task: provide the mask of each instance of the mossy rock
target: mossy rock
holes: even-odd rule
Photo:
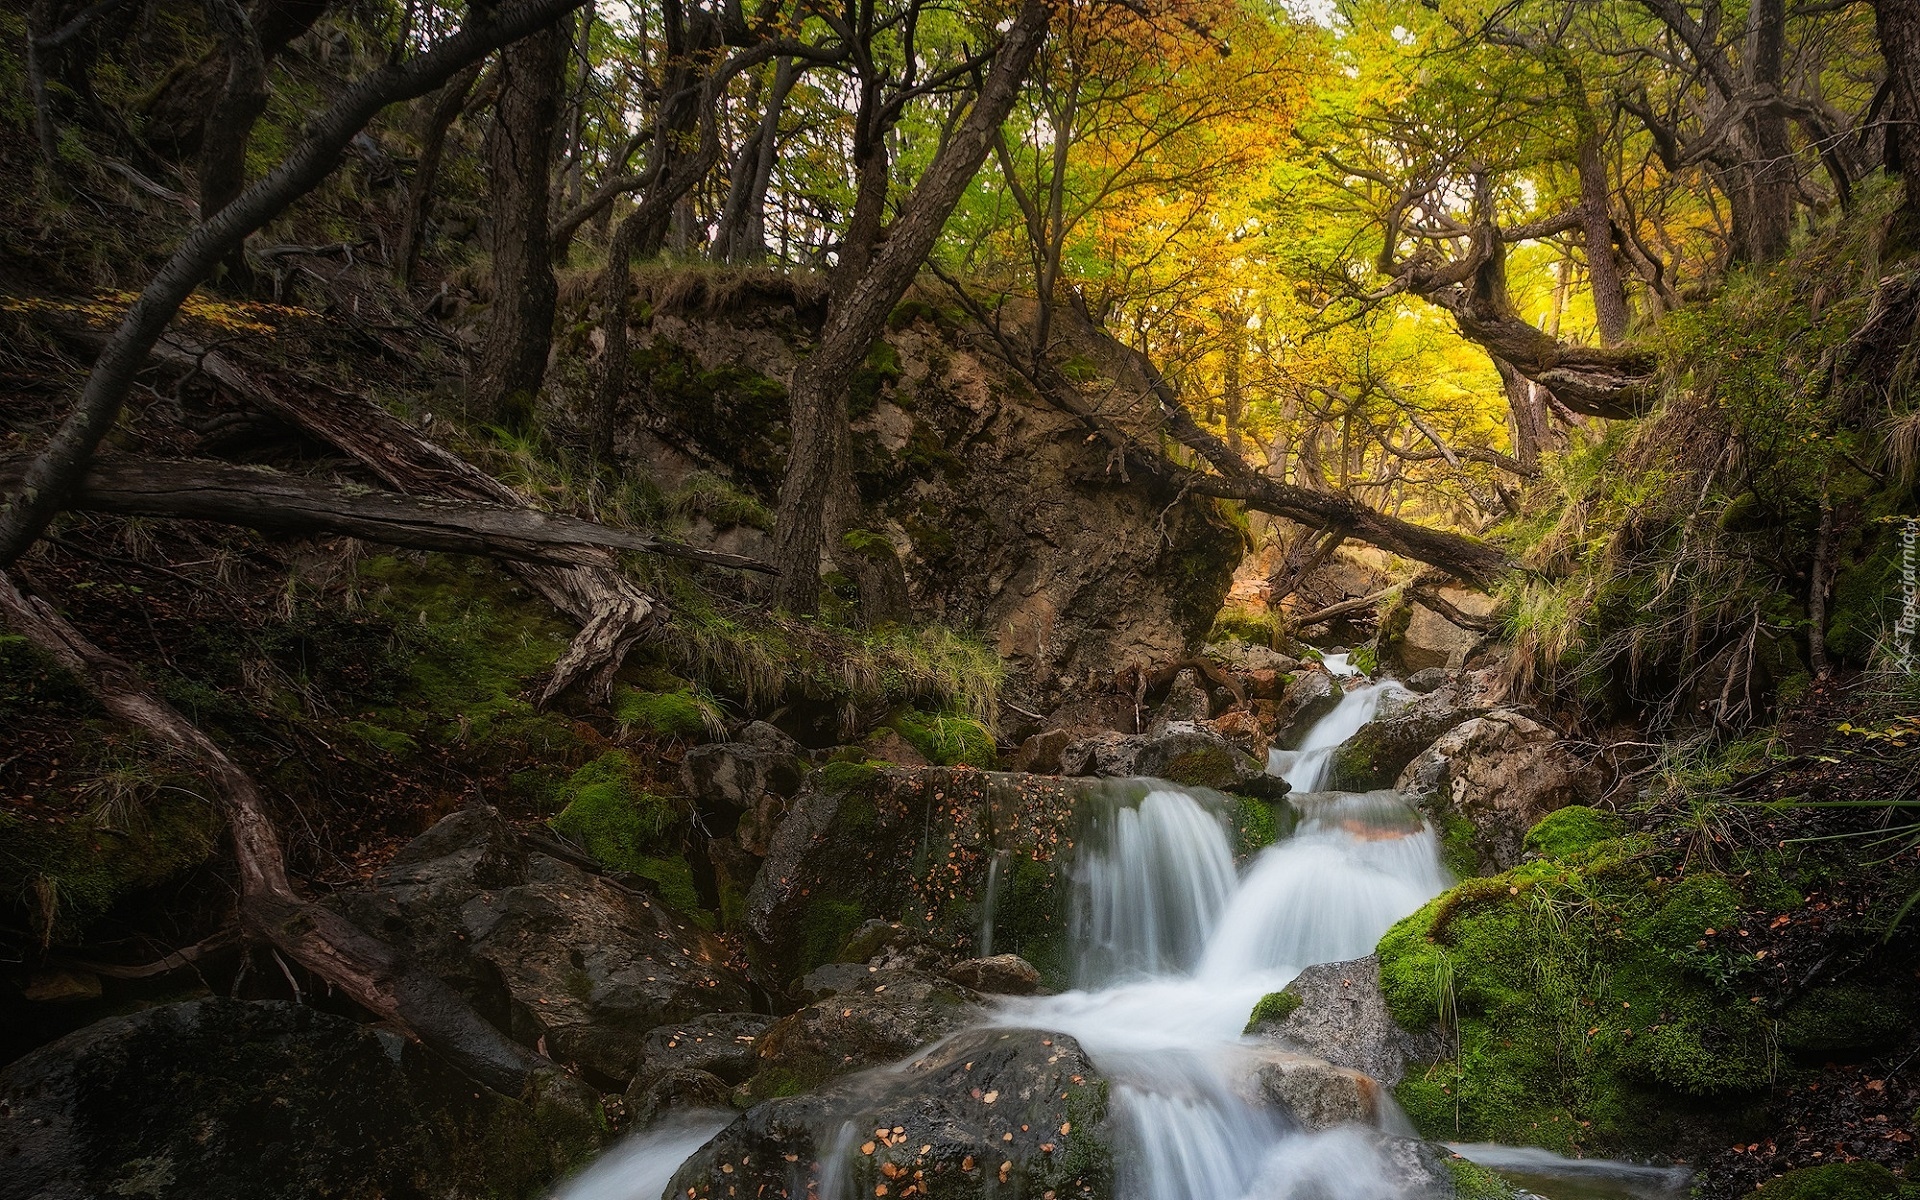
[[[1447,1160],[1446,1165],[1454,1186],[1455,1200],[1518,1200],[1523,1194],[1513,1185],[1491,1170],[1456,1156]]]
[[[1284,1021],[1301,1007],[1303,1000],[1298,994],[1289,989],[1266,994],[1257,1002],[1252,1010],[1244,1032],[1251,1034],[1268,1025],[1276,1025]]]
[[[1760,1193],[1767,1200],[1920,1200],[1920,1187],[1907,1181],[1880,1164],[1856,1162],[1830,1164],[1796,1170],[1766,1182]]]
[[[1624,832],[1625,824],[1617,815],[1582,805],[1569,805],[1548,814],[1525,835],[1524,848],[1546,858],[1556,859],[1569,857],[1617,837]]]
[[[659,736],[686,739],[702,737],[720,720],[720,711],[716,701],[689,686],[669,691],[644,691],[622,687],[616,690],[612,713],[623,727]]]
[[[989,770],[998,764],[997,750],[992,732],[980,721],[961,715],[928,713],[908,708],[895,716],[888,724],[931,763],[937,766],[970,766]]]
[[[1589,844],[1573,862],[1535,861],[1491,878],[1466,880],[1390,930],[1379,944],[1382,989],[1393,1017],[1408,1029],[1446,1028],[1459,1057],[1410,1074],[1395,1092],[1417,1127],[1432,1137],[1540,1145],[1564,1152],[1595,1153],[1672,1149],[1672,1126],[1731,1131],[1756,1118],[1775,1070],[1771,1020],[1749,997],[1761,963],[1732,939],[1706,936],[1738,923],[1746,880],[1703,872],[1676,880],[1655,870],[1652,846],[1639,838]]]
[[[548,822],[553,830],[577,843],[609,868],[648,876],[657,869],[657,858],[668,845],[668,834],[682,818],[671,801],[640,788],[638,765],[626,751],[610,751],[572,773],[558,791],[564,808]]]

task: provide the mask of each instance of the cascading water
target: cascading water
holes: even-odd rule
[[[1404,1183],[1368,1132],[1347,1126],[1312,1134],[1298,1129],[1284,1112],[1248,1101],[1247,1081],[1261,1049],[1241,1032],[1252,1005],[1311,965],[1366,955],[1389,926],[1447,886],[1433,833],[1395,792],[1298,795],[1301,820],[1290,837],[1261,852],[1240,874],[1233,866],[1225,797],[1150,780],[1118,784],[1113,804],[1086,811],[1073,874],[1076,989],[1064,994],[1002,1002],[993,1019],[1001,1026],[1059,1031],[1073,1036],[1108,1080],[1119,1133],[1121,1200],[1409,1200]],[[561,1200],[657,1200],[664,1182],[725,1116],[655,1128],[585,1173],[562,1193]],[[1357,685],[1310,733],[1300,751],[1276,754],[1270,768],[1310,794],[1321,783],[1330,752],[1360,728],[1397,684]],[[817,1200],[847,1200],[834,1164],[849,1153],[847,1130],[820,1130],[826,1166]],[[1350,674],[1342,656],[1328,656],[1328,666]],[[992,897],[981,943],[991,944]],[[1002,874],[997,860],[990,874],[990,893]]]
[[[1336,751],[1375,716],[1382,701],[1407,694],[1406,689],[1391,679],[1374,683],[1363,683],[1346,692],[1333,710],[1312,727],[1297,750],[1274,749],[1269,752],[1268,772],[1285,778],[1295,793],[1315,792],[1324,787]],[[1345,656],[1328,656],[1329,665],[1337,657]]]

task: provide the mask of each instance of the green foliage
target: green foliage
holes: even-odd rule
[[[548,823],[554,831],[575,842],[609,867],[651,877],[659,871],[658,853],[681,818],[670,801],[645,791],[639,784],[638,764],[625,751],[611,751],[574,771],[561,788],[557,800],[565,806]]]
[[[1458,1156],[1448,1159],[1446,1164],[1454,1185],[1456,1200],[1518,1200],[1522,1193],[1495,1173]]]
[[[1767,1182],[1764,1188],[1765,1200],[1920,1200],[1920,1185],[1909,1183],[1879,1164],[1855,1162],[1830,1164],[1796,1170]]]
[[[1377,650],[1371,645],[1364,645],[1353,651],[1348,661],[1351,666],[1365,676],[1372,676],[1379,670],[1379,659]]]
[[[1288,636],[1284,621],[1278,614],[1268,611],[1256,611],[1247,608],[1230,607],[1222,609],[1216,617],[1206,639],[1212,644],[1236,641],[1278,650],[1287,644]]]
[[[991,730],[983,723],[970,717],[929,713],[909,708],[895,715],[889,724],[931,763],[941,766],[966,765],[988,770],[997,765],[997,751]]]
[[[612,713],[625,731],[639,730],[657,736],[687,739],[708,735],[716,737],[724,736],[725,728],[724,714],[715,698],[690,686],[667,691],[644,691],[622,686],[615,689]]]
[[[1412,1029],[1442,1024],[1457,1052],[1447,1061],[1408,1077],[1396,1094],[1418,1127],[1429,1136],[1540,1145],[1581,1152],[1657,1144],[1667,1115],[1710,1096],[1728,1120],[1772,1079],[1776,1066],[1772,1031],[1764,1011],[1748,999],[1760,961],[1720,932],[1738,927],[1751,879],[1710,873],[1662,873],[1672,865],[1640,838],[1585,843],[1570,859],[1535,861],[1492,878],[1468,880],[1394,927],[1380,942],[1382,988],[1395,1018]]]
[[[1529,831],[1524,842],[1525,849],[1546,858],[1555,859],[1566,858],[1619,836],[1624,832],[1625,824],[1617,815],[1582,805],[1569,805],[1546,816]]]
[[[742,526],[768,531],[773,527],[773,514],[760,499],[718,475],[705,471],[698,471],[691,474],[665,498],[670,510],[683,516],[704,518],[719,530]]]
[[[1254,1005],[1244,1031],[1249,1034],[1256,1032],[1263,1025],[1278,1024],[1298,1010],[1303,1002],[1298,994],[1289,990],[1267,993]]]

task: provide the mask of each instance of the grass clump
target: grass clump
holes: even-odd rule
[[[705,519],[719,530],[744,526],[765,531],[772,529],[773,514],[760,499],[717,474],[702,471],[692,473],[666,498],[667,508],[684,517]]]
[[[658,736],[685,739],[707,736],[718,738],[725,735],[725,715],[717,700],[709,694],[689,685],[665,691],[648,691],[624,687],[616,688],[613,704],[613,715],[627,734],[637,731]]]
[[[931,763],[941,766],[966,765],[990,770],[997,765],[997,753],[992,732],[983,722],[966,716],[931,713],[909,708],[896,715],[889,724]]]

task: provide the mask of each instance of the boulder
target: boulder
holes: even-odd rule
[[[1305,1129],[1322,1130],[1345,1124],[1378,1125],[1382,1112],[1381,1085],[1363,1072],[1334,1065],[1322,1059],[1268,1044],[1244,1059],[1242,1087],[1250,1093],[1249,1099],[1280,1107]]]
[[[475,808],[450,815],[406,847],[362,889],[336,893],[327,902],[441,976],[491,1021],[527,1046],[540,1046],[558,1062],[578,1064],[611,1085],[624,1086],[637,1071],[644,1034],[662,1025],[716,1011],[740,1011],[752,1007],[746,983],[724,965],[730,954],[724,945],[657,898],[640,893],[523,841],[492,808]]]
[[[523,1104],[479,1089],[426,1051],[399,1036],[292,1002],[203,999],[155,1007],[100,1022],[38,1049],[0,1071],[0,1197],[11,1200],[75,1200],[99,1196],[131,1196],[167,1200],[308,1200],[316,1196],[378,1196],[404,1200],[461,1196],[534,1194],[598,1143],[597,1101],[573,1079],[555,1072],[548,1093]]]
[[[1275,676],[1288,676],[1302,669],[1302,660],[1261,645],[1235,640],[1228,641],[1207,646],[1206,655],[1237,673],[1248,674],[1268,672]]]
[[[1067,885],[1056,873],[1057,858],[1070,843],[1074,805],[1094,786],[1087,781],[952,768],[915,769],[836,764],[818,770],[772,841],[765,862],[748,895],[744,934],[753,976],[769,993],[786,994],[792,981],[843,956],[852,936],[871,920],[900,924],[913,941],[942,948],[953,958],[973,953],[981,926],[993,862],[1000,858],[994,917],[996,944],[1033,962],[1045,977],[1063,982],[1069,959],[1065,942]]]
[[[1323,1059],[1335,1066],[1359,1072],[1388,1088],[1399,1085],[1409,1064],[1436,1061],[1445,1049],[1431,1033],[1411,1033],[1400,1027],[1389,1011],[1379,983],[1379,959],[1370,955],[1361,959],[1317,965],[1303,970],[1280,994],[1286,1002],[1259,1008],[1248,1031],[1268,1041]],[[1283,1014],[1262,1020],[1262,1009]]]
[[[1416,600],[1402,598],[1385,616],[1375,643],[1380,668],[1402,677],[1430,668],[1456,670],[1462,667],[1476,647],[1487,637],[1482,631],[1463,628]],[[1461,588],[1443,588],[1439,594],[1447,602],[1471,617],[1487,617],[1494,609],[1493,597]]]
[[[1041,988],[1041,978],[1037,969],[1018,955],[1004,954],[967,960],[957,964],[947,972],[948,979],[979,993],[1024,996],[1033,994]]]
[[[1138,735],[1103,733],[1074,743],[1063,756],[1063,774],[1115,778],[1146,777],[1162,779],[1188,786],[1233,790],[1264,775],[1264,764],[1208,726],[1193,722],[1174,722],[1153,733]]]
[[[1404,768],[1447,731],[1488,711],[1474,704],[1463,686],[1455,682],[1426,695],[1406,694],[1396,699],[1383,699],[1377,716],[1334,754],[1327,787],[1335,790],[1361,792],[1391,787]]]
[[[815,1093],[776,1099],[757,1105],[695,1153],[675,1176],[667,1193],[699,1200],[729,1197],[834,1195],[975,1197],[992,1195],[1069,1200],[1110,1200],[1115,1185],[1105,1084],[1072,1038],[1042,1031],[984,1028],[968,1031],[929,1049],[902,1067],[845,1078]]]
[[[1069,730],[1057,728],[1042,731],[1025,739],[1008,762],[1010,770],[1017,773],[1044,774],[1061,774],[1063,754],[1073,739]]]
[[[884,762],[907,767],[925,767],[933,764],[895,729],[885,728],[876,731],[863,742],[861,748],[869,760]]]
[[[979,994],[942,977],[912,970],[876,970],[851,977],[849,985],[831,990],[820,999],[770,1025],[756,1042],[754,1069],[743,1092],[757,1101],[808,1090],[838,1076],[894,1062],[980,1019],[985,1013]]]
[[[680,764],[681,783],[709,832],[723,836],[732,832],[743,815],[762,803],[767,797],[790,798],[799,790],[806,772],[789,738],[764,722],[755,722],[743,732],[743,740],[698,746],[687,751]]]
[[[1176,674],[1166,696],[1156,708],[1145,732],[1149,737],[1163,734],[1176,725],[1189,726],[1206,721],[1212,716],[1212,701],[1193,669],[1183,669]]]
[[[1570,804],[1590,804],[1604,792],[1605,774],[1587,759],[1574,752],[1556,732],[1514,709],[1500,709],[1450,728],[1401,772],[1397,786],[1445,828],[1450,821],[1463,819],[1472,827],[1471,841],[1481,869],[1491,872],[1508,869],[1520,862],[1527,833],[1546,815]]]
[[[1299,672],[1287,686],[1281,698],[1276,717],[1276,743],[1287,749],[1296,748],[1313,725],[1336,708],[1345,694],[1332,677],[1322,669]]]
[[[776,1018],[760,1013],[722,1013],[699,1016],[650,1030],[642,1040],[640,1054],[641,1067],[632,1084],[636,1089],[667,1073],[691,1071],[711,1074],[730,1086],[745,1081],[757,1067],[756,1043]]]
[[[1430,667],[1413,672],[1404,681],[1406,688],[1419,694],[1431,693],[1447,683],[1450,674],[1445,668]]]
[[[711,1072],[687,1069],[637,1076],[628,1090],[626,1098],[629,1115],[637,1127],[644,1128],[672,1113],[726,1108],[736,1088]]]

